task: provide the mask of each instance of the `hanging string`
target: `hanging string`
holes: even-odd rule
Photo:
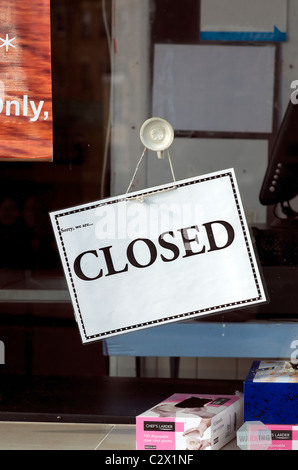
[[[147,148],[145,147],[137,164],[133,175],[127,189],[125,194],[127,195],[129,192],[132,186],[134,181],[140,165],[146,152]],[[176,182],[176,180],[170,155],[169,151],[167,148],[167,153],[169,164],[171,170],[173,181],[174,182]],[[149,196],[151,195],[150,194],[146,195],[143,195],[133,196],[128,199],[135,199],[139,201],[139,202],[143,202],[144,201],[144,197]],[[177,188],[177,186],[173,186],[173,187],[162,189],[153,192],[156,194],[169,191]]]
[[[167,151],[168,159],[172,175],[174,183],[175,182],[176,182],[175,174],[174,173],[173,167],[170,155],[168,148]]]
[[[146,147],[145,147],[141,156],[138,162],[134,173],[128,187],[126,191],[126,195],[128,193],[133,183],[137,173],[140,165],[144,156],[146,151]]]

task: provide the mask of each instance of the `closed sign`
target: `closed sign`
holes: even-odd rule
[[[265,302],[266,298],[243,210],[233,169],[214,173],[54,212],[50,215],[83,344],[111,336],[172,321],[184,320]]]

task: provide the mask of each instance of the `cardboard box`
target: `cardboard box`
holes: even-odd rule
[[[254,361],[244,383],[244,421],[260,421],[265,424],[286,424],[293,425],[298,423],[298,370],[295,369],[290,362],[284,361]]]
[[[262,423],[250,422],[246,422],[237,432],[237,445],[244,450],[298,450],[298,425],[269,425],[271,424],[263,425]]]
[[[136,417],[136,450],[218,450],[235,437],[237,430],[243,423],[243,397],[235,395],[215,395],[183,394],[177,393]]]

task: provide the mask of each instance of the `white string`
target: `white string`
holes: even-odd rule
[[[137,164],[135,171],[131,180],[127,189],[126,194],[128,193],[134,181],[135,177],[140,165],[143,158],[145,154],[146,150],[146,148],[144,148],[143,152]]]
[[[127,195],[134,181],[140,165],[147,149],[145,147],[139,160],[131,180],[125,194]],[[170,155],[168,148],[167,150],[167,154],[170,167],[174,183],[176,180]],[[173,186],[173,187],[154,191],[154,194],[156,194],[169,191],[177,188],[177,186]],[[144,196],[146,195],[137,195],[139,196],[135,196],[128,198],[131,199],[135,199],[139,201],[139,202],[143,202],[144,200]],[[150,194],[149,194],[145,196],[150,196]]]
[[[167,153],[170,167],[171,169],[173,179],[174,183],[176,180],[173,168],[171,159],[170,154],[168,149],[167,148]]]

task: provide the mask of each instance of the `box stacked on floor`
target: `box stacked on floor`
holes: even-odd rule
[[[236,436],[237,430],[243,422],[243,396],[233,395],[213,395],[181,394],[177,393],[143,413],[136,418],[136,442],[137,450],[216,450],[221,448]]]
[[[254,361],[244,383],[244,422],[260,422],[267,426],[271,431],[271,444],[268,449],[288,450],[289,449],[298,449],[298,371],[294,365],[287,361]]]

